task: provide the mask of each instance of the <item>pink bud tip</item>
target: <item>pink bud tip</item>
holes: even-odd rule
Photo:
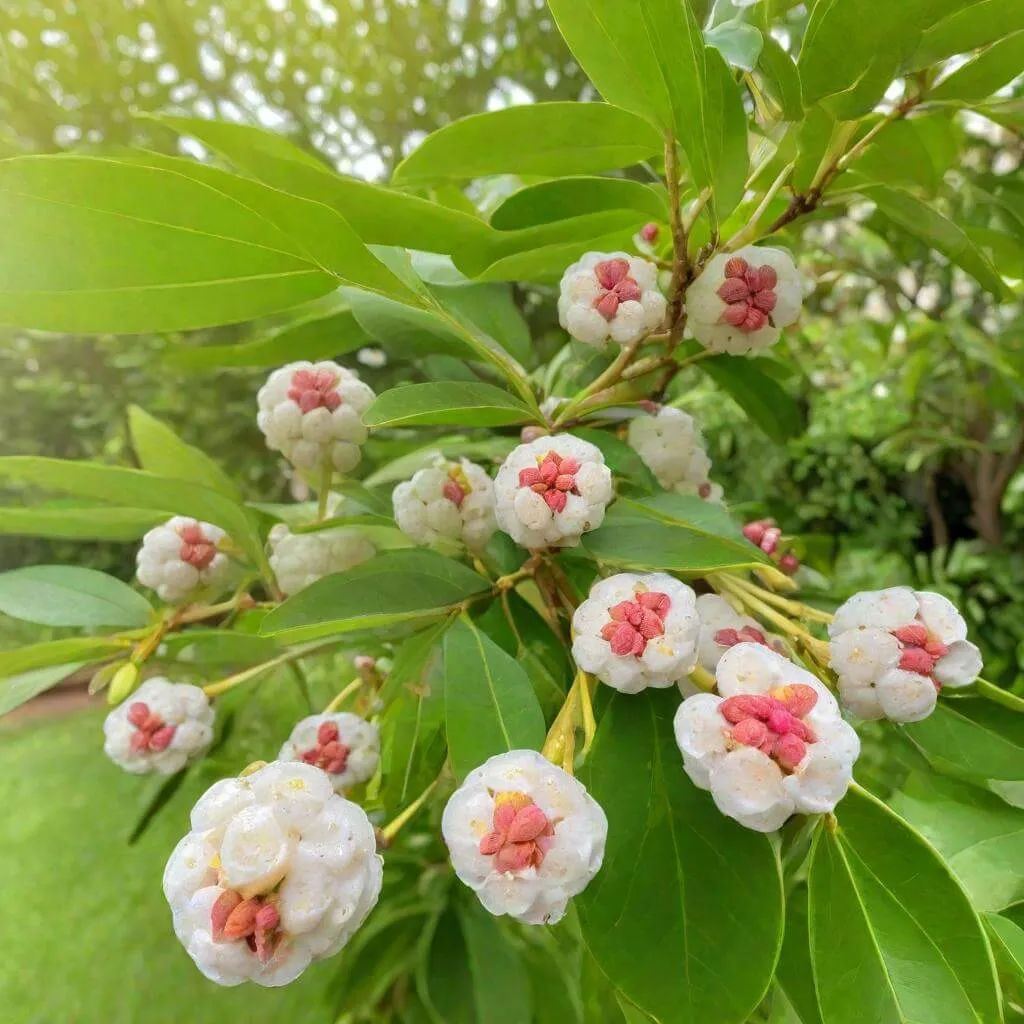
[[[141,727],[148,719],[150,712],[148,705],[143,702],[133,702],[128,709],[127,718],[128,722],[137,727]]]
[[[791,552],[787,552],[779,561],[779,568],[788,575],[792,575],[798,571],[801,564],[799,558]]]
[[[745,537],[753,543],[759,545],[765,533],[766,528],[763,521],[754,521],[743,526],[742,531]]]
[[[368,672],[374,670],[376,663],[376,659],[368,655],[357,655],[353,660],[354,667],[360,672]]]
[[[339,736],[339,730],[337,725],[333,722],[324,722],[318,727],[317,734],[317,739],[319,744],[324,745],[337,740]]]
[[[660,228],[656,223],[650,222],[643,226],[640,233],[643,240],[649,244],[655,243],[659,235]]]
[[[546,429],[538,425],[529,425],[522,428],[520,434],[521,443],[530,443],[549,433]]]
[[[155,752],[161,752],[167,749],[172,741],[176,731],[176,727],[168,725],[161,728],[155,731],[150,735],[148,744],[150,749]]]

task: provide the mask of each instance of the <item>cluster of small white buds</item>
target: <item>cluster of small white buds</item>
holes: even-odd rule
[[[704,438],[699,426],[693,417],[679,409],[668,406],[657,406],[651,403],[650,414],[642,414],[630,420],[627,430],[627,441],[651,470],[662,487],[679,493],[694,495],[713,502],[720,502],[723,494],[721,486],[713,483],[708,479],[712,463],[706,451]]]
[[[620,692],[634,694],[648,687],[666,688],[687,677],[696,663],[700,627],[694,591],[687,585],[664,573],[645,574],[621,573],[601,580],[592,587],[587,598],[575,611],[572,622],[573,641],[572,654],[578,666]]]
[[[367,431],[361,416],[374,400],[375,394],[354,372],[331,361],[316,362],[299,361],[274,370],[258,393],[258,425],[271,449],[282,453],[287,460],[299,469],[310,471],[328,467],[343,473],[352,470],[361,459],[360,446],[366,441]]]
[[[327,712],[306,717],[297,723],[277,756],[280,761],[300,761],[320,768],[329,775],[335,791],[342,792],[370,780],[376,772],[380,757],[380,739],[377,727],[357,715],[347,712]]]
[[[137,577],[140,583],[156,591],[159,597],[169,603],[177,603],[193,596],[202,589],[214,592],[225,587],[230,570],[229,558],[217,548],[225,537],[225,532],[214,525],[184,516],[174,516],[164,524],[152,529],[145,534],[136,557]]]
[[[245,776],[216,782],[197,802],[191,813],[191,831],[179,842],[164,871],[163,890],[172,910],[175,933],[202,973],[216,983],[230,987],[248,980],[272,988],[294,981],[312,961],[333,956],[344,947],[377,902],[382,884],[382,866],[372,825],[361,807],[336,794],[326,773],[310,764],[273,762]]]
[[[213,738],[214,711],[203,689],[189,684],[177,684],[161,677],[153,677],[144,682],[129,701],[124,701],[109,713],[104,723],[104,751],[109,758],[125,770],[134,774],[156,773],[171,775],[206,752]]]
[[[482,467],[465,459],[455,462],[439,459],[434,466],[420,470],[408,481],[401,483],[394,489],[392,498],[395,519],[400,529],[417,544],[433,544],[442,540],[461,542],[470,552],[478,552],[484,548],[497,528],[494,512],[494,488],[492,480]]]
[[[799,570],[801,563],[795,552],[780,547],[783,541],[783,532],[771,518],[749,522],[743,526],[742,531],[745,537],[767,554],[771,556],[781,571],[787,575],[793,575]]]
[[[854,713],[864,719],[888,718],[900,722],[916,722],[933,713],[941,686],[960,687],[971,684],[983,668],[979,649],[967,640],[967,625],[951,601],[936,593],[915,591],[908,587],[895,587],[877,591],[858,593],[841,605],[829,627],[831,666],[838,676],[841,701]]]
[[[593,444],[566,433],[544,437],[516,447],[501,466],[494,482],[495,511],[498,527],[524,547],[533,550],[554,546],[576,546],[582,534],[600,526],[612,496],[612,478],[601,451]]]
[[[786,252],[774,248],[746,246],[733,253],[719,253],[711,258],[685,294],[688,328],[698,342],[712,352],[741,355],[768,348],[777,341],[783,328],[793,323],[799,316],[803,299],[801,277],[792,259]]]
[[[359,530],[342,528],[293,534],[286,525],[278,523],[272,528],[269,535],[269,562],[282,593],[287,596],[293,595],[322,577],[344,571],[374,556],[376,552],[372,543]]]
[[[441,829],[458,878],[475,891],[483,906],[494,915],[509,915],[525,924],[554,924],[563,917],[569,899],[583,890],[602,866],[608,825],[605,813],[580,782],[533,750],[515,750],[492,757],[469,774],[445,806]]]
[[[568,267],[561,278],[558,311],[561,325],[574,339],[600,348],[610,339],[623,346],[634,342],[657,329],[665,317],[668,302],[657,287],[657,267],[649,261],[620,252],[608,254],[590,252]]]
[[[860,747],[856,731],[842,719],[837,701],[818,678],[760,643],[741,643],[724,652],[717,667],[716,680],[719,695],[704,692],[686,698],[677,711],[674,724],[677,743],[682,753],[686,772],[697,786],[710,791],[718,809],[749,829],[765,832],[777,830],[793,813],[830,813],[847,791]]]
[[[760,623],[754,619],[739,612],[724,598],[716,594],[703,594],[696,598],[696,606],[700,621],[700,637],[698,647],[698,661],[701,667],[713,675],[723,654],[730,648],[740,643],[758,643],[769,647],[781,654],[785,654],[785,645],[779,637],[764,631]]]

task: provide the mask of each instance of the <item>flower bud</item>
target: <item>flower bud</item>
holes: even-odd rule
[[[139,680],[139,667],[131,661],[120,665],[113,673],[107,695],[107,703],[113,706],[119,705],[133,692]]]

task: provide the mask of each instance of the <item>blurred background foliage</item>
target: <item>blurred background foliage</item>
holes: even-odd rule
[[[844,219],[814,221],[793,238],[812,286],[801,322],[760,364],[797,399],[805,429],[784,445],[770,440],[726,394],[700,373],[682,374],[669,397],[702,420],[715,464],[713,475],[746,518],[769,514],[804,541],[808,585],[825,576],[835,596],[904,582],[945,592],[962,607],[985,654],[987,678],[1019,685],[1024,643],[1024,376],[1020,305],[996,303],[960,272],[864,203]],[[253,124],[279,132],[338,170],[381,182],[423,135],[464,114],[535,100],[594,98],[540,0],[19,0],[0,8],[0,154],[136,145],[205,158],[204,149],[137,114],[162,110]],[[0,989],[14,1021],[111,1021],[181,1021],[320,1021],[352,979],[345,964],[319,964],[302,982],[279,994],[216,990],[201,979],[170,935],[156,881],[188,807],[208,779],[192,776],[136,846],[124,847],[133,818],[152,796],[97,755],[95,715],[5,731],[0,741],[0,805],[29,809],[8,830],[9,857],[21,865],[0,891],[6,919],[27,921],[22,939],[32,958],[2,958]],[[288,318],[189,336],[72,337],[13,331],[0,334],[0,432],[4,453],[130,461],[125,409],[139,404],[226,466],[254,498],[277,501],[305,495],[255,429],[255,393],[267,371],[262,366],[188,367],[179,357],[183,345],[226,345],[264,337]],[[1018,173],[1024,151],[1019,81],[992,117],[934,115],[924,150],[895,143],[875,173],[919,175],[934,158],[930,197],[1016,278],[1024,278],[1024,194]],[[0,567],[68,561],[131,577],[135,545],[0,537]],[[457,373],[455,361],[381,362],[374,338],[340,338],[372,386]],[[552,291],[512,292],[545,359],[565,341],[557,329]],[[232,765],[280,741],[266,734],[274,700],[233,738]],[[40,909],[39,894],[62,884],[82,891],[59,928]],[[394,950],[369,946],[365,955],[401,964],[424,921],[416,917]],[[795,33],[807,11],[789,0],[761,0]],[[0,645],[27,642],[26,627],[0,621]],[[523,953],[538,964],[532,983],[543,986],[546,954],[539,946]],[[38,841],[55,842],[58,834],[75,840],[37,859]],[[397,455],[370,443],[368,467]],[[616,1006],[599,1009],[601,1020],[626,1022]],[[82,773],[69,801],[67,766]],[[288,705],[278,716],[285,723],[302,710]],[[573,1019],[552,1003],[550,1021]],[[508,193],[517,183],[496,181],[495,193]],[[573,977],[597,970],[584,960]],[[295,701],[288,680],[280,700]]]

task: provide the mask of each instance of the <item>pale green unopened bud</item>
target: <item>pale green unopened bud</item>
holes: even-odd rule
[[[99,668],[93,675],[88,686],[88,694],[93,695],[99,693],[109,685],[114,676],[124,663],[120,661],[114,661]]]
[[[108,705],[117,705],[126,699],[137,686],[139,679],[139,668],[133,663],[129,662],[124,664],[116,671],[110,684],[107,696]]]

